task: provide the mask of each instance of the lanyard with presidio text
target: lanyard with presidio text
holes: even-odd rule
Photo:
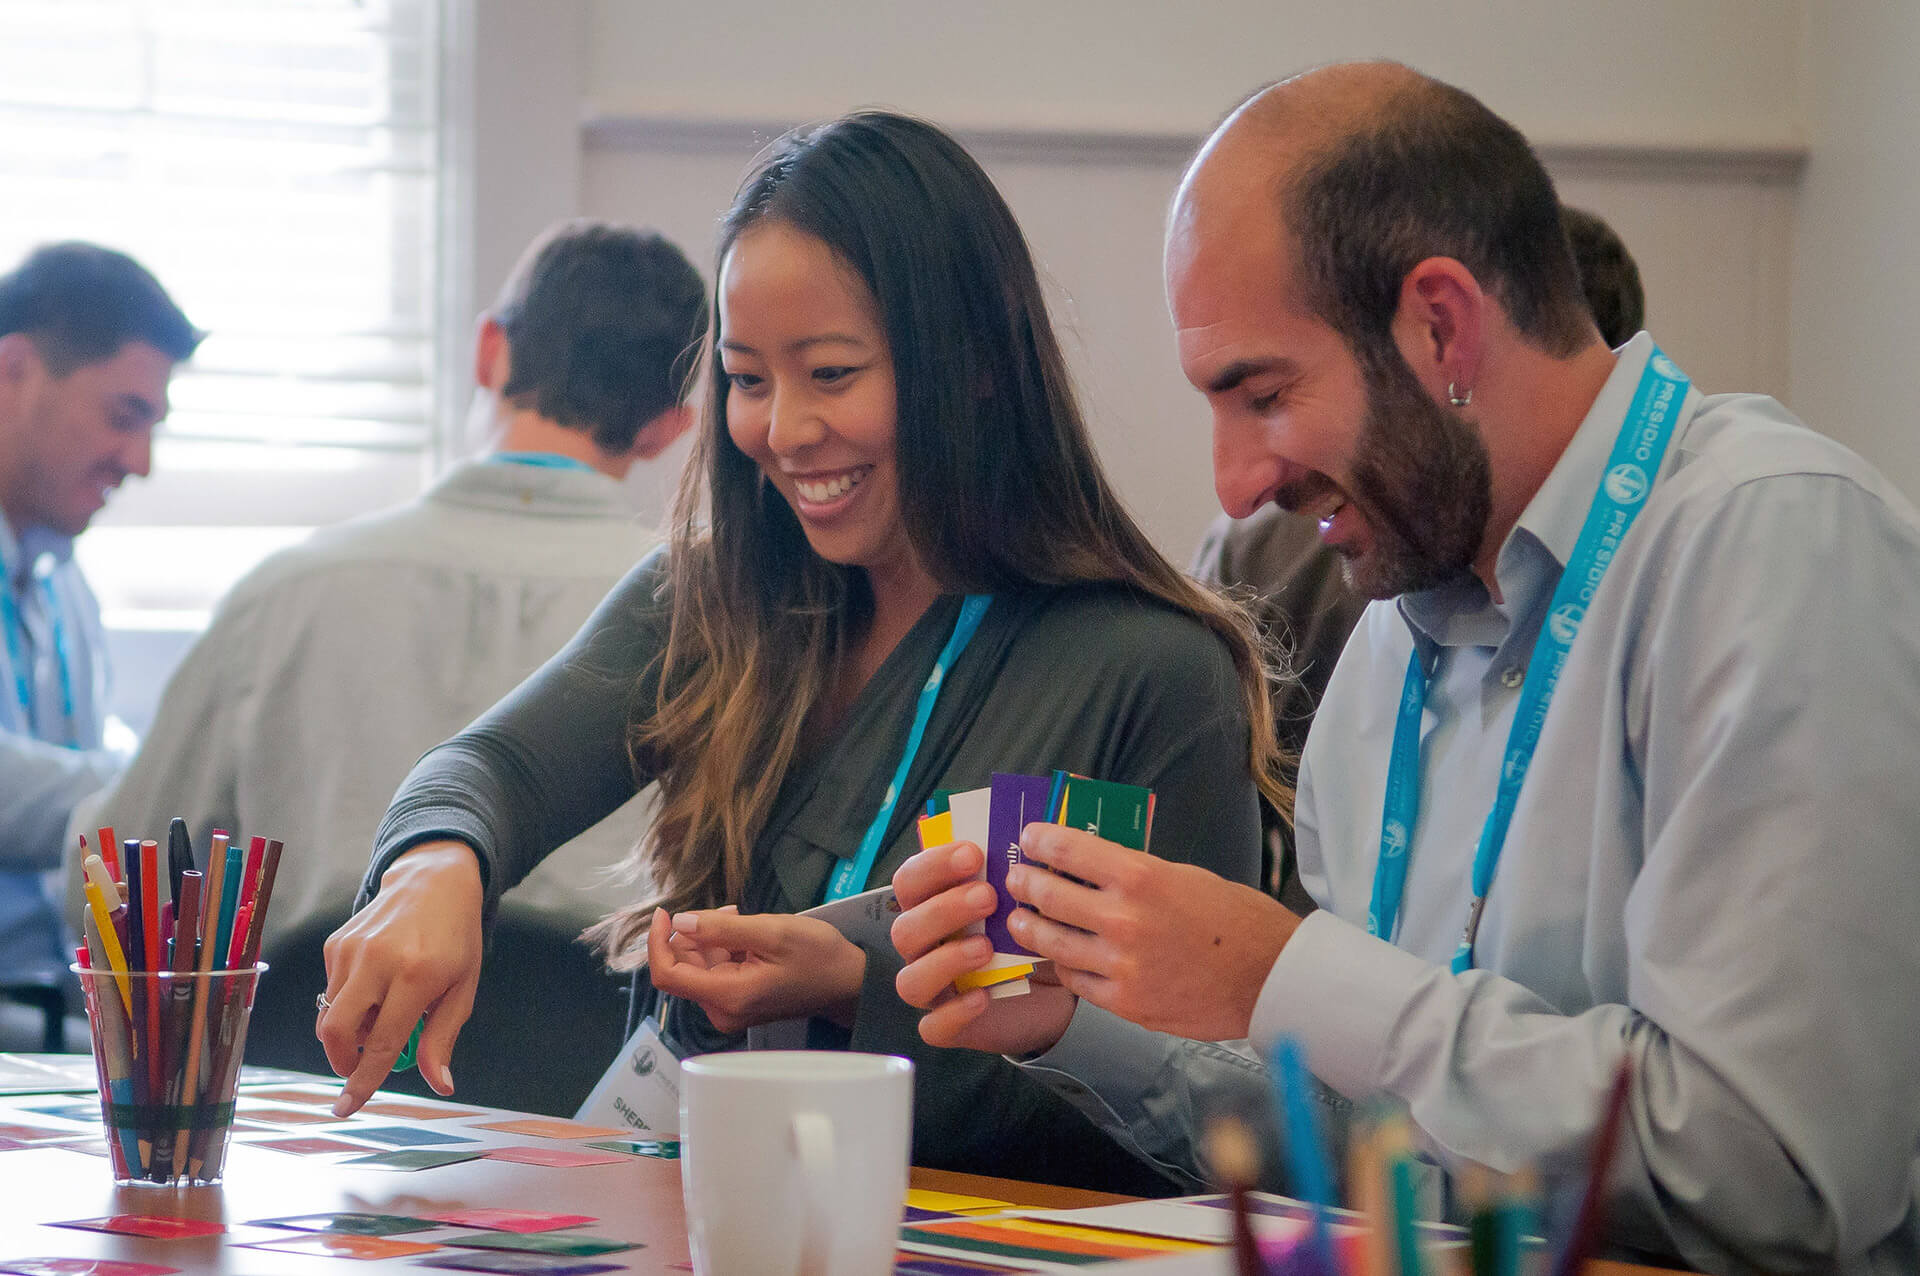
[[[1595,591],[1652,487],[1690,384],[1684,373],[1656,348],[1651,353],[1583,527],[1553,595],[1525,677],[1502,762],[1495,803],[1482,830],[1473,863],[1469,915],[1450,967],[1456,974],[1471,969],[1479,922],[1517,800],[1532,760],[1557,681]],[[1368,916],[1368,933],[1391,940],[1405,886],[1408,852],[1417,821],[1420,795],[1420,732],[1429,678],[1416,648],[1410,660],[1398,712],[1387,781],[1380,850]]]
[[[0,578],[0,628],[4,629],[9,663],[13,672],[15,694],[21,709],[24,733],[32,736],[34,728],[32,664],[25,648],[25,620],[18,607],[10,583]],[[58,603],[50,579],[43,576],[39,582],[49,621],[62,698],[63,721],[70,738],[59,743],[78,748],[79,739],[70,651],[58,613]]]
[[[992,600],[990,595],[967,595],[952,632],[921,689],[911,727],[892,779],[853,859],[842,861],[829,883],[824,902],[836,901],[866,889],[866,882],[878,858],[887,829],[948,672],[971,641]]]

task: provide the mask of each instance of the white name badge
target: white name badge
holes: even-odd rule
[[[624,1127],[666,1139],[678,1137],[681,1081],[679,1060],[661,1039],[655,1020],[649,1015],[625,1045],[578,1111],[575,1119],[585,1124]]]

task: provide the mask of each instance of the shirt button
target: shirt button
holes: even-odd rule
[[[1500,681],[1507,688],[1518,688],[1524,680],[1524,670],[1518,667],[1511,667],[1500,673]]]

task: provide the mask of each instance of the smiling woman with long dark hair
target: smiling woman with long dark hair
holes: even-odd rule
[[[437,1002],[421,1053],[435,1086],[475,980],[482,913],[551,848],[657,780],[659,813],[631,862],[641,895],[592,932],[616,967],[646,966],[645,998],[682,1052],[730,1048],[756,1023],[805,1019],[808,1044],[912,1055],[917,1061],[915,1159],[922,1164],[1146,1192],[1169,1187],[1156,1169],[1126,1156],[1071,1108],[996,1057],[925,1047],[892,984],[899,958],[794,912],[884,882],[917,844],[913,818],[934,790],[982,787],[993,772],[1069,770],[1156,789],[1154,851],[1251,884],[1258,870],[1257,787],[1284,802],[1260,651],[1245,615],[1191,583],[1153,549],[1108,485],[1081,419],[1023,236],[984,171],[940,129],[903,116],[865,112],[781,139],[748,176],[722,226],[705,424],[675,505],[669,545],[637,567],[566,650],[470,729],[425,757],[394,800],[367,881],[376,901],[330,941],[330,1002],[320,1030],[336,1066],[382,1069],[387,1032]],[[359,1100],[380,1078],[356,1072],[348,1094]]]

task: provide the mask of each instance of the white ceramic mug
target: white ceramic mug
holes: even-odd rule
[[[907,1184],[912,1098],[912,1064],[904,1058],[848,1052],[764,1050],[698,1056],[682,1063],[681,1122],[683,1192],[696,1276],[885,1276],[892,1271]]]

